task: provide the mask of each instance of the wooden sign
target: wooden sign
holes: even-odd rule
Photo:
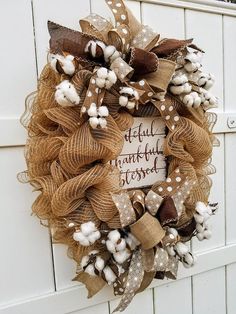
[[[121,174],[121,183],[124,188],[142,187],[151,185],[158,181],[163,181],[166,177],[166,162],[163,153],[163,145],[165,136],[165,125],[160,117],[150,118],[134,118],[134,123],[130,129],[124,133],[124,140],[125,138],[123,150],[120,155],[116,160],[112,161],[112,164],[117,166],[120,170]]]

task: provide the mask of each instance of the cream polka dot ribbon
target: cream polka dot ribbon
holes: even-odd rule
[[[144,214],[146,209],[150,212],[151,215],[155,215],[163,200],[161,196],[151,190],[150,190],[146,196],[144,194],[141,190],[132,191],[132,197],[126,192],[124,191],[118,194],[112,194],[112,198],[118,210],[122,227],[125,227],[133,223],[140,217]],[[137,206],[137,204],[140,204],[141,208]]]

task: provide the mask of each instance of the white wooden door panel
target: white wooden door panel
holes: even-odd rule
[[[77,1],[79,0],[71,0],[67,1],[61,0],[33,0],[34,23],[35,27],[35,34],[37,54],[37,59],[38,69],[39,73],[40,73],[47,60],[48,46],[49,36],[47,28],[47,21],[50,20],[65,26],[75,29],[79,30],[79,18],[87,16],[90,12],[90,4],[89,0]]]
[[[36,83],[36,66],[34,50],[34,41],[31,8],[31,4],[30,0],[24,0],[20,1],[14,0],[9,1],[1,1],[0,6],[0,26],[1,42],[0,57],[1,79],[1,87],[0,118],[13,117],[18,117],[24,111],[24,102],[25,96],[35,89]]]
[[[180,280],[176,281],[172,281],[162,286],[158,287],[154,289],[154,301],[156,313],[165,314],[175,313],[188,314],[192,313],[192,305],[191,282],[191,278],[187,278]]]
[[[147,289],[141,293],[136,295],[127,309],[122,312],[122,313],[127,314],[133,314],[133,313],[137,314],[141,314],[145,313],[146,314],[152,314],[154,310],[153,307],[153,290],[151,289]],[[121,299],[117,299],[115,300],[110,302],[110,306],[111,312],[111,314],[118,304],[120,300]]]
[[[27,298],[54,291],[54,285],[53,270],[50,239],[48,230],[40,225],[38,219],[30,215],[31,213],[30,207],[33,200],[31,189],[29,185],[23,185],[17,181],[16,174],[26,168],[23,156],[23,149],[15,148],[1,148],[0,153],[1,193],[0,202],[0,211],[1,215],[0,224],[0,242],[1,248],[0,271],[0,306],[5,303],[13,303],[18,300]]]
[[[226,314],[225,289],[225,268],[224,267],[216,269],[194,276],[193,277],[193,314]]]
[[[148,25],[158,32],[161,36],[161,38],[169,37],[170,38],[175,38],[184,39],[184,9],[182,9],[155,4],[151,4],[143,2],[141,4],[142,19],[143,23]]]
[[[99,304],[95,306],[86,308],[82,310],[70,312],[71,313],[65,313],[68,314],[107,314],[111,313],[109,311],[109,304],[107,303],[102,303],[104,304]]]
[[[226,267],[226,294],[227,300],[226,298],[227,306],[227,314],[235,314],[236,310],[236,299],[235,295],[236,283],[236,263],[234,263],[227,266]]]

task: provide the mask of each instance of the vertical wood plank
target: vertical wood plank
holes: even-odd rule
[[[164,285],[162,285],[154,289],[154,301],[155,313],[167,314],[171,313],[192,314],[192,305],[191,282],[191,278],[187,278],[182,280],[172,281]]]
[[[203,70],[213,73],[216,78],[216,82],[212,90],[213,93],[220,98],[219,108],[215,110],[223,111],[223,55],[222,32],[222,15],[205,13],[191,10],[186,10],[185,14],[186,36],[188,38],[194,38],[196,44],[206,52],[203,57]],[[212,177],[213,185],[210,197],[210,201],[219,203],[219,209],[215,216],[208,221],[213,234],[212,239],[201,242],[195,239],[193,241],[193,248],[194,252],[204,251],[225,244],[225,214],[224,207],[225,209],[224,198],[225,198],[224,191],[224,175],[225,177],[224,168],[224,134],[216,137],[218,137],[220,141],[220,147],[214,147],[212,164],[216,166],[217,172]]]
[[[236,219],[236,210],[235,212],[236,196],[235,190],[236,182],[236,176],[231,174],[236,173],[236,166],[235,162],[236,156],[236,134],[225,134],[225,152],[226,178],[225,187],[226,209],[226,243],[236,243],[236,230],[234,222]],[[236,18],[225,16],[223,19],[224,41],[224,60],[225,94],[225,110],[229,112],[236,112],[235,87],[233,82],[235,81],[236,65],[235,54],[236,44],[235,40],[231,40],[236,37]]]
[[[205,313],[210,314],[226,314],[225,285],[225,271],[224,267],[221,268],[216,269],[197,275],[193,276],[193,314],[201,314]]]
[[[24,0],[20,1],[0,1],[0,18],[1,40],[0,58],[1,78],[1,85],[4,84],[1,89],[0,116],[3,117],[13,117],[20,116],[24,110],[24,102],[26,95],[36,89],[36,68],[34,48],[34,44],[33,27],[31,11],[31,4],[30,0]]]
[[[127,314],[134,314],[132,313],[139,314],[144,314],[142,313],[149,314],[153,314],[153,298],[152,291],[151,289],[147,289],[141,293],[136,295],[132,301],[127,308],[127,309],[122,312],[122,313]],[[111,314],[118,304],[120,300],[121,299],[115,299],[117,300],[110,301],[110,304]]]
[[[40,73],[47,60],[46,57],[47,57],[49,36],[47,28],[47,21],[50,20],[68,27],[70,28],[79,30],[79,19],[86,16],[90,13],[90,4],[89,0],[77,1],[79,0],[71,0],[67,2],[60,0],[33,0],[34,19],[35,27],[36,45],[37,51],[37,55],[38,69]]]
[[[39,220],[32,216],[30,208],[34,198],[32,191],[29,185],[19,183],[16,178],[16,174],[26,168],[23,155],[23,149],[17,148],[2,148],[0,151],[0,170],[2,183],[1,188],[0,206],[1,210],[0,228],[1,250],[3,253],[1,258],[0,277],[0,304],[2,304],[36,296],[45,293],[53,292],[55,290],[54,285],[53,270],[51,252],[51,245],[48,230],[40,225]]]
[[[66,314],[109,314],[109,307],[108,303],[102,303],[104,304],[99,304],[95,306],[86,308],[82,310],[77,311],[68,313]]]
[[[162,39],[166,37],[171,38],[177,38],[184,39],[184,9],[177,8],[147,3],[143,2],[141,6],[142,19],[143,23],[148,25],[158,32],[161,36]]]
[[[235,282],[236,274],[236,263],[233,264],[231,264],[226,267],[227,281],[226,280],[227,284],[226,290],[227,292],[227,300],[226,298],[227,306],[227,314],[235,314],[236,306],[236,300],[235,296],[236,288]]]

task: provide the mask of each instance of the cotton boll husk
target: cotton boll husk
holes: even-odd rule
[[[87,112],[90,117],[96,117],[98,114],[97,108],[95,103],[92,103],[89,108]]]
[[[121,264],[125,262],[130,256],[130,254],[128,250],[124,250],[122,251],[118,251],[120,252],[113,253],[113,256],[117,263]]]
[[[117,77],[114,71],[108,71],[107,79],[113,84],[115,84],[117,80]]]
[[[99,116],[103,117],[107,117],[109,114],[108,108],[105,106],[101,106],[98,108],[98,112]]]
[[[115,253],[116,251],[115,243],[111,240],[107,240],[106,242],[106,246],[109,252],[110,251],[111,253]]]
[[[105,79],[106,79],[108,75],[108,71],[107,68],[103,67],[101,67],[97,70],[97,74],[98,78]]]
[[[109,285],[115,281],[116,280],[116,276],[112,270],[109,266],[106,266],[103,270],[104,275],[106,280]]]
[[[118,244],[116,244],[116,250],[119,251],[123,251],[126,247],[126,241],[122,238]]]
[[[128,102],[128,97],[124,96],[120,96],[119,99],[119,105],[123,107],[127,106]]]
[[[107,127],[107,123],[106,119],[100,117],[99,119],[98,117],[99,124],[102,129],[106,128]]]
[[[96,257],[95,267],[98,271],[102,271],[105,265],[105,261],[99,256]]]
[[[92,117],[89,119],[89,123],[90,125],[93,129],[97,128],[97,127],[99,124],[99,119],[96,117]]]
[[[88,264],[89,260],[89,257],[90,256],[86,255],[84,257],[83,255],[80,266],[83,268]]]
[[[189,252],[189,250],[187,246],[183,243],[182,242],[178,242],[175,246],[175,250],[176,250],[179,256],[183,256]]]
[[[96,80],[96,85],[100,88],[104,88],[106,84],[106,80],[102,78],[97,77]]]
[[[86,236],[97,230],[95,226],[94,222],[90,221],[89,222],[81,224],[80,229],[82,233]]]
[[[84,271],[90,275],[92,276],[96,276],[95,272],[93,271],[95,270],[94,265],[91,264],[87,266]]]
[[[110,231],[108,235],[108,239],[109,239],[114,243],[116,243],[120,238],[121,237],[119,231],[117,230],[113,230],[111,231]]]

